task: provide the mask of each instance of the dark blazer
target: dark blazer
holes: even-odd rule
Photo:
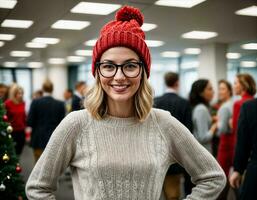
[[[28,116],[27,123],[28,126],[32,127],[31,144],[32,148],[39,148],[43,149],[45,148],[52,133],[64,117],[65,115],[65,107],[63,102],[56,100],[52,97],[51,96],[47,96],[32,101]]]
[[[192,112],[190,104],[188,101],[174,93],[166,93],[162,96],[158,97],[154,99],[154,107],[157,108],[165,110],[170,112],[172,116],[173,116],[177,119],[183,124],[192,132]],[[173,164],[169,169],[167,173],[169,175],[175,174],[179,174],[184,172],[183,168],[178,164]]]
[[[83,99],[82,99],[78,96],[74,94],[72,98],[72,111],[74,111],[79,110],[83,108],[83,101],[82,103]]]
[[[172,116],[173,116],[177,119],[183,124],[192,132],[192,110],[189,101],[181,97],[174,93],[166,93],[162,96],[158,97],[154,99],[154,107],[165,110],[170,112]]]
[[[256,184],[257,186],[257,99],[256,99],[245,102],[242,106],[240,112],[238,123],[237,132],[237,142],[235,155],[234,162],[234,170],[239,172],[241,175],[246,169],[246,173],[240,196],[240,200],[247,200],[252,198],[257,195]]]

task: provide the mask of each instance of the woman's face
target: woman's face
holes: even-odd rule
[[[121,68],[119,67],[114,77],[108,78],[102,76],[98,71],[100,79],[100,82],[103,89],[107,95],[108,103],[132,103],[133,101],[133,97],[137,91],[140,85],[141,79],[141,77],[142,69],[137,77],[133,78],[129,78],[125,76],[121,70]],[[100,62],[108,62],[116,64],[121,64],[125,63],[129,61],[135,62],[139,62],[140,61],[138,55],[132,50],[128,48],[124,47],[115,47],[109,49],[103,53],[101,57]]]
[[[19,89],[15,95],[15,97],[18,102],[22,102],[23,100],[23,91]]]
[[[240,83],[238,78],[236,76],[233,87],[235,95],[241,95],[243,92],[244,91],[242,85]]]
[[[208,103],[212,101],[210,100],[212,100],[214,95],[214,91],[212,86],[210,82],[208,82],[208,83],[203,92],[202,91],[202,96]]]
[[[223,102],[229,99],[230,97],[230,92],[226,84],[222,82],[219,84],[218,92],[219,100]]]

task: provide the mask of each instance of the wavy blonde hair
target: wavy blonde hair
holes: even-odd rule
[[[100,120],[106,117],[108,113],[107,95],[102,88],[99,75],[97,70],[97,72],[95,75],[96,81],[95,85],[88,91],[86,101],[85,99],[84,105],[94,118]],[[143,67],[143,70],[141,82],[139,88],[135,94],[134,97],[134,101],[135,117],[140,121],[144,121],[147,117],[152,107],[153,103],[153,91],[151,87],[147,78],[147,75]]]
[[[9,99],[16,103],[19,103],[17,99],[16,98],[17,93],[20,91],[23,93],[24,93],[24,91],[22,87],[15,83],[11,85],[9,92]]]

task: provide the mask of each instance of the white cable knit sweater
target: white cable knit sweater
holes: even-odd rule
[[[181,164],[187,170],[196,186],[193,190],[191,195],[186,197],[187,200],[215,200],[225,185],[226,179],[222,170],[213,157],[199,144],[188,130],[178,121],[167,112],[159,109],[152,109],[147,119],[143,122],[139,122],[132,118],[121,118],[109,117],[103,120],[96,120],[91,117],[87,110],[76,111],[69,114],[60,124],[54,132],[44,152],[37,163],[32,172],[26,186],[26,191],[27,197],[31,200],[55,200],[54,192],[57,188],[57,181],[59,176],[69,165],[71,168],[75,200],[157,200],[160,198],[162,187],[166,172],[170,164],[177,162]]]

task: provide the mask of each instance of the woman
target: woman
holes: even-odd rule
[[[229,121],[232,116],[232,106],[233,108],[232,93],[233,95],[232,87],[228,81],[224,80],[220,80],[219,83],[219,98],[222,103],[221,107],[219,108],[217,116],[218,116],[217,130],[217,134],[220,138],[220,142],[219,143],[217,159],[219,163],[224,171],[227,177],[228,177],[230,168],[231,168],[233,161],[232,159],[234,155],[234,139],[231,133],[231,129],[229,125]]]
[[[216,122],[212,124],[212,118],[209,111],[209,104],[213,98],[214,92],[211,83],[206,79],[199,79],[192,84],[192,87],[189,96],[190,102],[193,108],[192,116],[193,126],[193,133],[197,140],[211,153],[212,153],[212,146],[211,142],[216,130],[217,126]]]
[[[5,107],[7,112],[8,120],[13,128],[13,132],[11,134],[16,144],[15,145],[16,154],[19,155],[21,154],[25,143],[25,134],[26,120],[25,107],[25,103],[23,100],[23,89],[19,85],[15,84],[11,86],[9,93],[9,97],[10,98],[5,101]]]
[[[58,176],[70,165],[73,182],[75,200],[89,199],[93,200],[100,199],[116,200],[133,199],[143,199],[154,200],[159,199],[162,189],[165,174],[170,164],[178,162],[185,167],[192,177],[193,182],[197,185],[188,199],[214,199],[225,185],[224,174],[215,160],[205,149],[200,146],[187,129],[167,112],[152,108],[152,91],[147,79],[150,74],[150,52],[144,40],[145,36],[140,27],[143,23],[143,16],[137,8],[125,6],[116,15],[116,20],[111,22],[104,26],[94,48],[92,67],[92,72],[96,79],[96,83],[87,95],[86,104],[87,109],[70,113],[61,123],[54,132],[44,152],[33,170],[27,183],[26,191],[29,199],[55,199],[53,192],[56,190]]]
[[[232,112],[233,102],[232,98],[233,93],[231,84],[228,81],[224,80],[220,80],[219,83],[218,87],[218,91],[219,101],[221,102],[221,106],[218,111],[217,116],[217,130],[216,134],[220,137],[219,142],[218,150],[217,159],[220,165],[224,171],[227,177],[228,178],[230,170],[233,164],[234,148],[234,138],[231,132],[231,129],[229,125],[229,122],[232,116]],[[225,199],[227,199],[228,189],[229,189],[229,185],[227,183],[227,186],[223,191],[218,199],[220,200]]]

